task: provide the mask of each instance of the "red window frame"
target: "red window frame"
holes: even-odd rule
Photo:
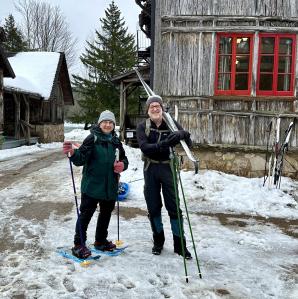
[[[216,61],[215,84],[215,95],[251,95],[251,88],[252,68],[253,46],[254,34],[250,33],[218,33],[217,36],[216,49],[217,47],[216,54]],[[237,38],[241,38],[245,37],[250,38],[250,49],[249,58],[248,81],[248,85],[247,83],[248,89],[246,90],[235,90],[236,64],[236,55],[237,57],[236,48]],[[219,45],[221,37],[228,37],[232,38],[231,69],[231,76],[230,89],[226,90],[218,89],[218,80],[220,72],[219,71],[219,57],[221,56],[219,52]],[[240,55],[242,54],[237,54]]]
[[[258,58],[257,81],[257,85],[256,94],[259,95],[284,96],[294,96],[294,83],[295,75],[296,53],[296,37],[294,34],[272,33],[259,33],[259,51]],[[260,78],[261,58],[266,55],[261,53],[261,43],[263,37],[275,37],[274,46],[274,51],[273,55],[274,59],[273,66],[273,71],[272,73],[273,77],[272,90],[260,90]],[[291,69],[290,73],[280,73],[278,69],[279,63],[279,56],[286,56],[288,55],[279,55],[279,42],[280,38],[291,38],[293,42],[292,43],[292,54],[288,56],[292,58],[291,59]],[[278,75],[281,74],[291,74],[290,85],[290,90],[286,91],[277,91]],[[265,73],[267,72],[263,72],[263,74]]]

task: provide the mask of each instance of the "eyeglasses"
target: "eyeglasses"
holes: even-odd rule
[[[151,106],[150,104],[149,108],[150,110],[157,109],[161,109],[161,105],[153,105]]]
[[[108,120],[105,120],[103,121],[99,124],[108,125],[114,125],[114,123],[113,122]]]

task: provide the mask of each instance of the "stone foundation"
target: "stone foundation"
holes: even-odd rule
[[[31,134],[39,137],[39,142],[42,143],[61,142],[65,141],[64,140],[64,125],[63,123],[61,124],[48,124],[38,125],[34,125],[34,129],[31,130]]]
[[[198,156],[200,161],[199,169],[206,169],[215,170],[246,177],[260,177],[264,176],[264,172],[266,153],[264,150],[250,149],[246,148],[241,150],[239,149],[234,149],[211,147],[199,147],[192,150],[197,158]],[[298,180],[298,151],[288,151],[284,157],[283,176],[287,176]],[[192,164],[186,156],[183,163],[183,167],[189,168],[193,168]]]

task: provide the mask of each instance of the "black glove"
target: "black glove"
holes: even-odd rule
[[[162,148],[167,147],[173,147],[177,145],[180,141],[180,140],[184,140],[184,139],[188,141],[190,138],[190,133],[187,131],[183,130],[179,130],[170,133],[165,140],[159,142],[159,146]]]
[[[190,133],[189,132],[185,130],[182,130],[178,132],[182,132],[179,134],[183,135],[181,137],[181,139],[188,140],[190,137]]]
[[[181,140],[186,140],[190,138],[190,133],[188,131],[184,130],[177,130],[179,131],[175,131],[169,134],[168,137],[169,139],[173,139],[171,138],[176,139],[170,135],[175,135],[178,140],[178,136],[179,137],[179,141],[178,142]]]
[[[183,136],[183,131],[173,131],[175,132],[171,132],[166,139],[166,141],[168,144],[168,145],[172,147],[178,144]]]

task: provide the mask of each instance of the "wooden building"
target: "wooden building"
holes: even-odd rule
[[[64,140],[64,105],[73,105],[73,95],[64,53],[48,52],[21,52],[8,58],[11,65],[15,72],[16,76],[14,79],[4,79],[4,135],[8,142],[24,140],[29,144],[38,139],[39,142],[45,143]]]
[[[3,93],[3,78],[6,77],[14,78],[16,76],[15,75],[3,50],[0,44],[0,148],[4,140],[3,134],[4,116],[4,109],[3,111],[4,106]]]
[[[290,121],[297,117],[298,106],[297,97],[298,58],[297,51],[298,15],[298,0],[191,0],[185,1],[151,0],[151,43],[150,82],[153,89],[172,109],[176,104],[179,109],[179,121],[190,132],[201,161],[201,168],[216,169],[247,176],[259,176],[263,174],[265,165],[264,154],[267,144],[273,145],[273,135],[269,136],[267,129],[270,122],[275,125],[277,116],[281,116],[281,139]],[[292,135],[289,153],[286,160],[284,173],[293,177],[298,177],[298,128]]]

